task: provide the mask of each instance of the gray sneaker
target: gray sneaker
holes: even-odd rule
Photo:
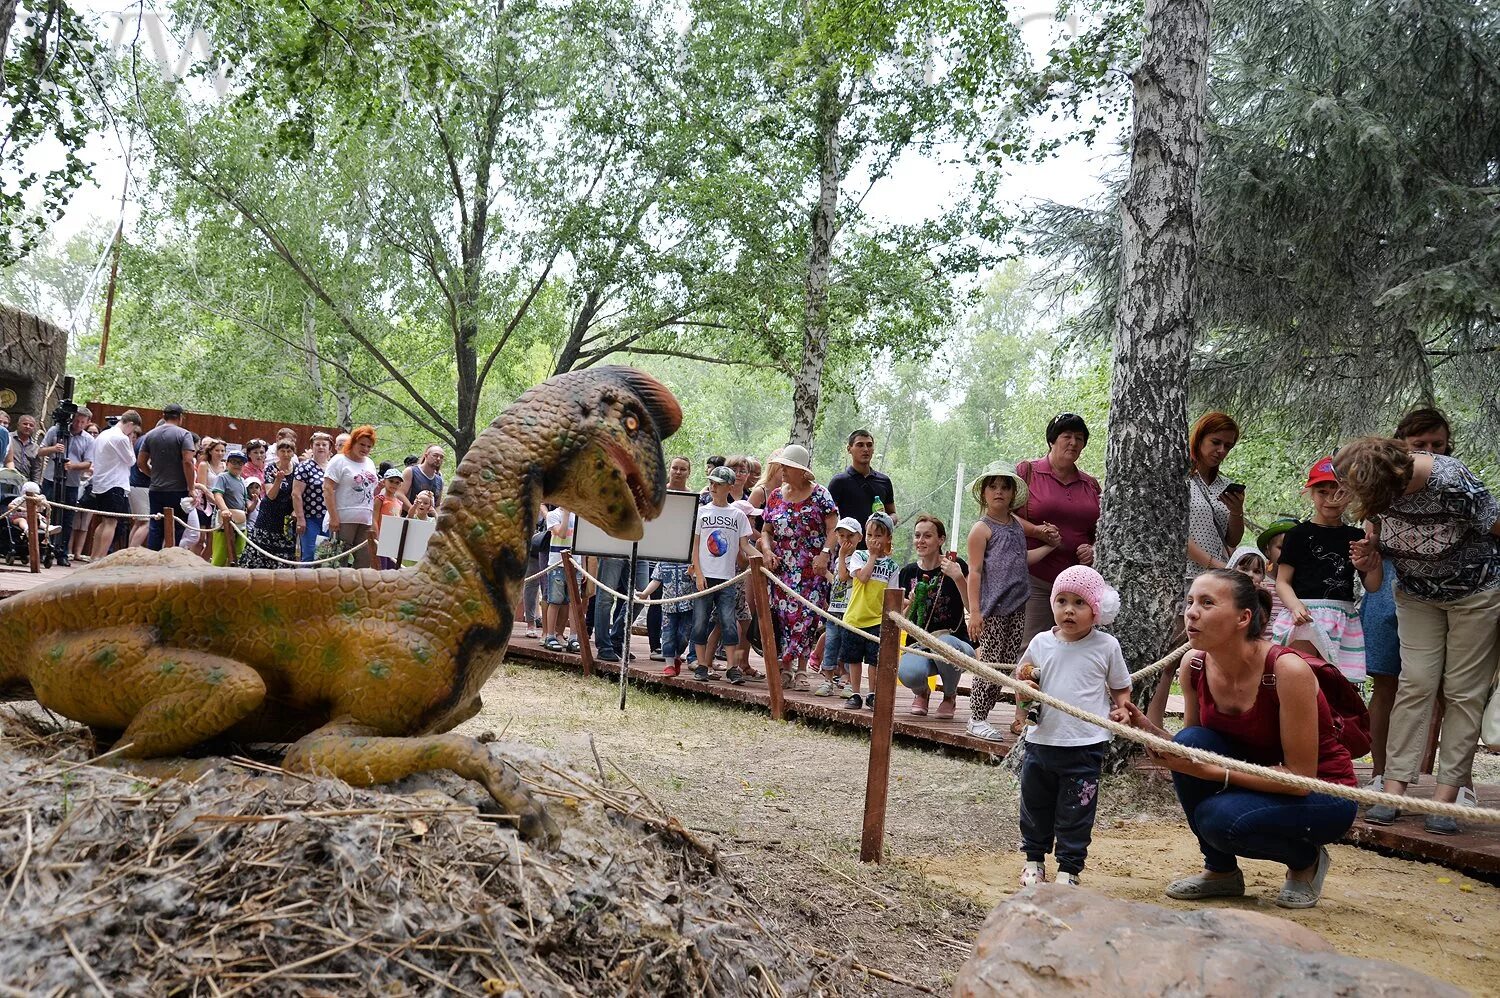
[[[1385,805],[1373,805],[1366,811],[1364,820],[1369,824],[1385,826],[1391,825],[1400,817],[1401,813],[1397,808]]]
[[[1438,815],[1426,815],[1424,822],[1424,831],[1431,834],[1446,835],[1457,835],[1460,831],[1460,827],[1456,819],[1448,816]]]

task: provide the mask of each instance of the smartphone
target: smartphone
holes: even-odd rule
[[[1246,489],[1245,485],[1238,483],[1230,483],[1224,490],[1225,493],[1234,492],[1242,494],[1245,493]]]

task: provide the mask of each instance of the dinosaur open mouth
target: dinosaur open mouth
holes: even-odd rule
[[[649,514],[655,512],[655,503],[642,475],[632,466],[626,471],[625,479],[635,504],[637,510],[643,519],[649,518]]]

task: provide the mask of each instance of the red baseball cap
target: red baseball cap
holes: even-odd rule
[[[1309,471],[1307,480],[1304,487],[1309,489],[1318,484],[1325,483],[1337,483],[1338,479],[1334,469],[1332,456],[1324,456],[1314,463]]]

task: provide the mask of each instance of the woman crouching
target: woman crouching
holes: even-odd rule
[[[1173,738],[1176,743],[1334,784],[1355,786],[1352,758],[1336,737],[1332,714],[1309,664],[1295,652],[1261,638],[1270,608],[1268,595],[1243,573],[1220,569],[1206,572],[1193,581],[1185,611],[1186,630],[1192,650],[1182,661],[1178,680],[1185,696],[1185,728]],[[1174,754],[1151,753],[1172,772],[1176,793],[1204,857],[1204,871],[1171,883],[1167,896],[1186,901],[1244,895],[1245,887],[1237,856],[1284,863],[1289,871],[1274,903],[1283,908],[1309,908],[1317,904],[1331,861],[1325,846],[1340,839],[1352,825],[1357,809],[1354,801],[1290,787],[1264,777],[1235,773]],[[1173,737],[1130,705],[1131,724],[1162,737]]]

